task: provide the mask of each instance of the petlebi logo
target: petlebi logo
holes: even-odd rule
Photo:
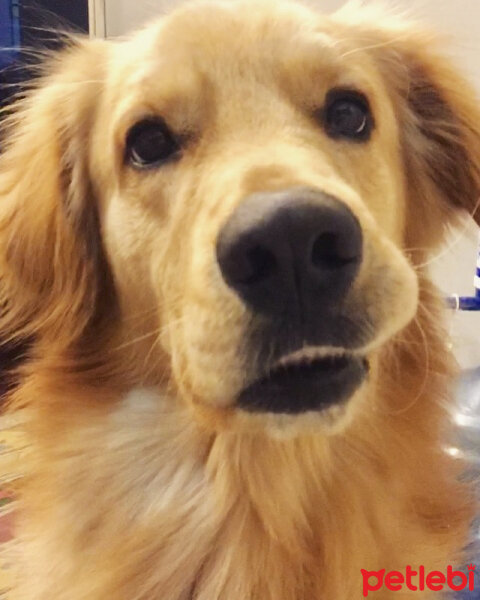
[[[470,564],[468,567],[468,575],[462,571],[454,570],[451,565],[447,567],[446,572],[436,571],[431,571],[427,573],[424,566],[419,566],[415,571],[410,565],[406,567],[405,573],[398,571],[392,571],[386,572],[386,568],[378,571],[369,571],[361,569],[363,581],[363,596],[368,597],[372,592],[372,598],[376,595],[373,593],[385,588],[390,591],[400,591],[404,590],[419,591],[429,590],[434,591],[452,590],[457,591],[468,590],[473,592],[475,584],[474,578],[476,565]]]

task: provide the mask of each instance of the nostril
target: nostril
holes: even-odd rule
[[[241,276],[237,282],[250,285],[258,283],[268,278],[275,270],[277,266],[277,262],[275,257],[271,250],[261,245],[256,245],[245,251],[245,259]]]
[[[311,254],[311,261],[314,266],[320,269],[339,269],[357,259],[356,253],[352,253],[349,248],[343,246],[342,236],[337,233],[331,232],[325,232],[318,236],[313,243]]]

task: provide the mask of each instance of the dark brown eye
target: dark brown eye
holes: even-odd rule
[[[162,119],[148,119],[140,122],[133,126],[127,134],[126,145],[126,161],[137,168],[145,168],[157,166],[178,155],[180,148],[178,141],[166,125]]]
[[[370,111],[367,99],[360,92],[341,90],[331,90],[327,96],[324,112],[324,123],[325,129],[328,135],[333,138],[343,138],[359,142],[368,140],[370,136],[373,126],[373,118]]]

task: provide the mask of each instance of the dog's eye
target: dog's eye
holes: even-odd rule
[[[180,149],[179,144],[164,122],[159,119],[148,119],[140,122],[133,126],[127,134],[126,147],[126,160],[135,167],[140,168],[154,167],[172,158],[177,155]]]
[[[324,123],[325,129],[328,135],[333,138],[345,138],[355,141],[365,141],[369,139],[371,131],[373,127],[373,119],[369,107],[367,99],[360,93],[353,91],[337,90],[333,90],[328,94],[324,112]]]

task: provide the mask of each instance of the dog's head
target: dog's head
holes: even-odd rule
[[[10,123],[8,147],[0,165],[0,220],[2,295],[7,308],[1,327],[8,336],[34,335],[46,351],[98,357],[99,336],[114,336],[115,344],[103,345],[102,361],[122,354],[133,376],[145,382],[167,378],[179,397],[216,425],[227,420],[234,426],[314,420],[316,424],[333,422],[368,389],[380,348],[415,317],[418,300],[418,265],[441,240],[444,225],[462,211],[474,211],[479,192],[480,114],[470,89],[435,49],[435,39],[411,26],[364,8],[350,6],[330,17],[320,16],[304,6],[276,1],[192,4],[122,42],[77,42],[54,62],[39,88],[25,101]]]

